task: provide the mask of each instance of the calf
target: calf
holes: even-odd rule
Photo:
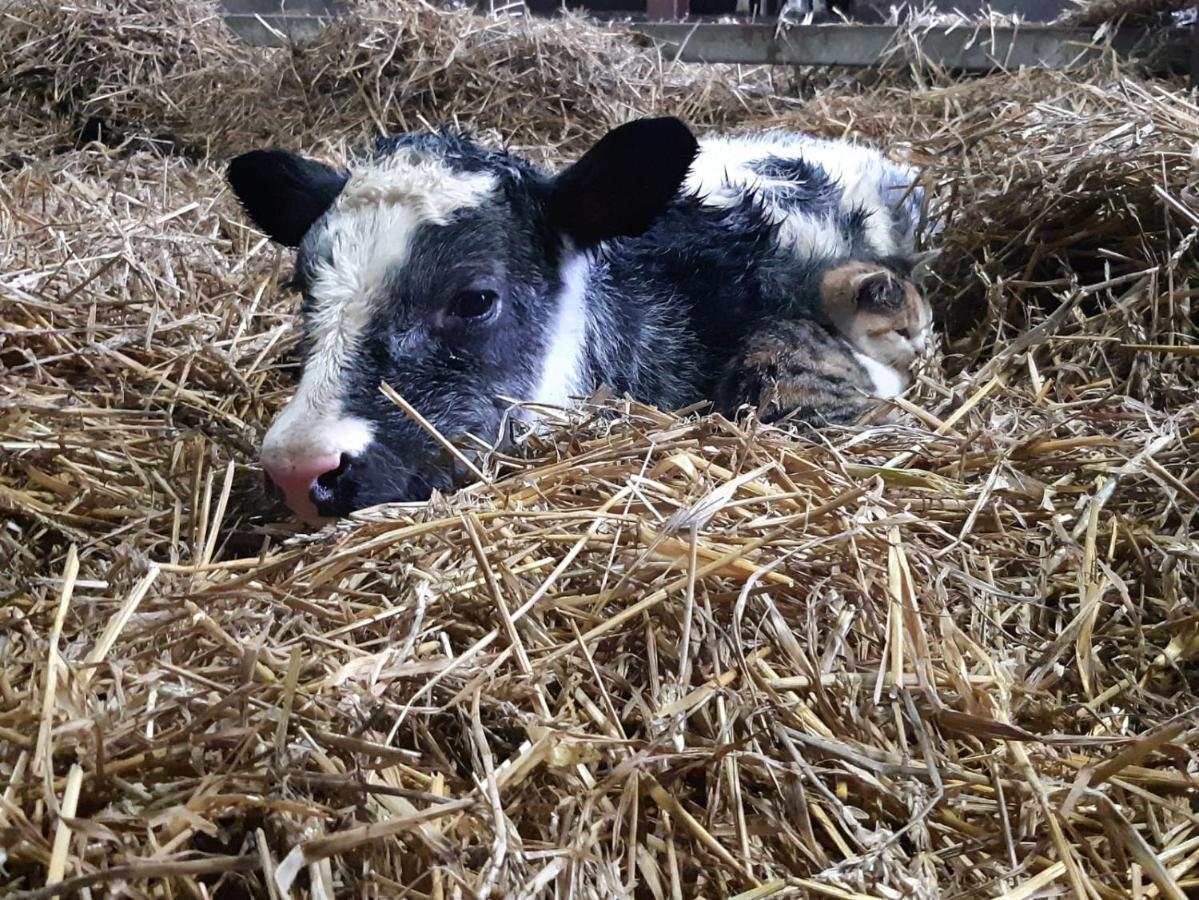
[[[526,417],[538,406],[567,406],[602,385],[666,409],[712,397],[721,368],[750,329],[779,316],[827,320],[820,293],[830,271],[851,262],[911,256],[922,197],[910,170],[865,147],[781,133],[698,141],[676,118],[639,119],[611,131],[573,164],[553,176],[517,156],[482,146],[460,133],[410,134],[385,138],[346,172],[278,150],[256,150],[232,160],[227,178],[250,218],[275,241],[296,249],[295,281],[301,295],[303,373],[295,395],[269,430],[262,446],[262,466],[295,512],[305,519],[341,515],[379,502],[417,500],[453,486],[454,472],[437,442],[379,390],[386,381],[443,436],[497,442],[515,400]]]

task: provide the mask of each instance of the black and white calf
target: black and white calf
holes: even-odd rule
[[[564,407],[602,385],[668,409],[711,397],[716,375],[748,328],[774,316],[820,316],[818,293],[821,275],[840,262],[911,255],[923,195],[908,169],[863,146],[780,133],[697,141],[680,121],[668,118],[637,120],[612,131],[567,169],[550,177],[517,156],[486,148],[459,134],[414,134],[385,138],[345,173],[282,151],[251,151],[230,163],[229,181],[251,219],[274,240],[297,249],[296,282],[302,295],[303,373],[295,395],[264,438],[261,464],[303,518],[338,515],[379,502],[419,499],[452,486],[454,473],[437,443],[379,391],[386,381],[449,439],[471,434],[493,444],[513,400]]]

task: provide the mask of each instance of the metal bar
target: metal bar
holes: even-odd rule
[[[711,24],[639,24],[633,28],[660,43],[666,56],[684,62],[863,67],[909,64],[911,57],[902,49],[889,57],[887,51],[894,46],[898,31],[895,27],[862,24],[777,27],[769,25]],[[959,71],[987,71],[1025,67],[1064,69],[1088,62],[1113,51],[1122,56],[1139,55],[1156,69],[1177,69],[1187,66],[1183,29],[1128,30],[1115,33],[1110,48],[1092,43],[1092,30],[1057,26],[1026,25],[1019,27],[932,29],[920,32],[919,52],[930,61],[947,69]]]
[[[324,29],[332,17],[294,14],[281,15],[225,14],[223,17],[227,25],[240,39],[253,46],[277,47],[314,38]]]
[[[314,15],[323,16],[337,14],[339,6],[344,6],[343,0],[221,0],[220,5],[226,14],[299,15]]]
[[[1090,29],[1055,26],[1027,25],[1020,27],[930,29],[920,34],[920,53],[931,62],[949,70],[983,72],[1003,68],[1033,67],[1059,69],[1069,68],[1113,52],[1121,56],[1137,56],[1157,71],[1189,72],[1196,26],[1155,30],[1121,30],[1114,35],[1110,47],[1092,43]],[[777,27],[772,25],[641,23],[629,26],[660,44],[665,57],[683,62],[861,67],[908,65],[912,58],[902,49],[890,56],[886,53],[895,43],[899,30],[891,26],[857,24]],[[225,13],[230,29],[253,45],[278,46],[316,36],[330,17],[306,14],[264,15]],[[670,5],[688,0],[656,0]]]
[[[328,22],[342,12],[346,5],[344,0],[221,0],[222,14],[227,24],[235,34],[248,43],[259,46],[281,46],[315,37]]]

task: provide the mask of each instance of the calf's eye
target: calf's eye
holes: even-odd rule
[[[498,295],[495,291],[487,290],[468,290],[457,293],[452,299],[446,311],[451,318],[462,320],[480,320],[492,314],[498,303]]]

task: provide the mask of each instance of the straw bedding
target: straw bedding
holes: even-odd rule
[[[671,69],[601,30],[485,20],[462,13],[392,10],[395,27],[355,20],[313,49],[271,53],[236,47],[202,6],[186,6],[174,28],[155,26],[156,5],[140,0],[123,9],[29,7],[0,18],[0,85],[14,113],[3,125],[0,217],[0,883],[17,896],[254,897],[300,896],[1183,897],[1199,887],[1196,540],[1199,458],[1195,321],[1199,108],[1181,86],[1114,73],[997,75],[965,82],[821,93],[803,106],[771,95],[767,73]],[[911,144],[949,214],[935,295],[949,334],[893,426],[800,437],[752,424],[624,406],[616,418],[583,412],[515,455],[488,459],[487,482],[421,507],[378,508],[316,534],[300,533],[262,500],[255,445],[289,390],[292,298],[284,259],[246,226],[220,184],[221,155],[272,136],[330,148],[374,122],[411,124],[454,116],[558,156],[629,113],[676,107],[703,126],[776,123]],[[482,46],[523,78],[509,94],[457,46]],[[393,53],[387,33],[437,48],[423,57]]]
[[[238,43],[206,2],[168,3],[173,26],[163,27],[163,0],[122,0],[120,16],[103,0],[67,6],[34,4],[5,15],[0,81],[10,106],[25,112],[25,123],[53,115],[57,128],[46,139],[68,146],[101,137],[107,147],[151,145],[194,156],[231,155],[259,142],[312,150],[382,131],[407,130],[459,121],[473,130],[547,159],[583,148],[607,129],[639,113],[668,110],[698,125],[724,125],[750,112],[769,113],[784,104],[773,97],[771,72],[759,71],[743,78],[732,68],[666,70],[659,56],[637,49],[628,36],[570,19],[528,21],[514,29],[510,20],[478,17],[465,9],[442,10],[420,3],[368,6],[295,51],[252,50]]]

